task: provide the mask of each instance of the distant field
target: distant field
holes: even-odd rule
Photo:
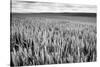
[[[80,22],[87,23],[85,22],[90,23],[95,23],[96,25],[96,13],[25,13],[27,14],[23,13],[13,13],[12,16],[15,17],[32,17],[30,18],[35,17],[42,17],[43,18],[44,17],[45,18],[59,20],[68,20],[76,22],[74,21],[78,22],[82,23]]]
[[[97,39],[96,34],[97,36],[96,23],[96,14],[91,15],[83,14],[79,15],[79,14],[74,15],[72,14],[68,15],[70,14],[63,15],[65,14],[19,14],[15,13],[17,14],[11,14],[11,20],[10,25],[11,29],[10,36],[10,54],[11,58],[10,62],[11,66],[19,66],[36,65],[53,64],[70,63],[88,62],[95,62],[97,57],[97,47],[96,49],[97,43]]]

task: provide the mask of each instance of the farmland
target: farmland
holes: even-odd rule
[[[96,22],[95,18],[91,17],[93,18],[87,17],[83,17],[79,19],[75,17],[71,18],[64,16],[60,16],[56,18],[53,18],[57,16],[47,16],[25,15],[12,15],[10,25],[10,54],[11,58],[10,62],[11,66],[19,66],[36,65],[53,64],[70,63],[90,62],[92,62],[96,61],[97,55],[97,51],[96,47],[97,41],[97,36],[96,38],[97,33],[96,26]],[[72,20],[73,19],[75,20]]]

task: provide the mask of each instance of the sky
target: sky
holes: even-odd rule
[[[22,13],[29,13],[44,12],[76,12],[74,13],[78,12],[76,13],[80,12],[85,13],[83,12],[88,13],[96,13],[97,12],[96,1],[94,0],[12,0],[12,5],[11,3],[12,8],[11,12]]]
[[[61,2],[59,3],[64,3],[77,4],[85,4],[92,5],[96,5],[97,3],[97,1],[95,0],[11,0],[14,1],[37,1],[41,2],[39,1],[44,2],[59,2],[57,3]]]

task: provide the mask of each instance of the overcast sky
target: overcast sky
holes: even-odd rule
[[[94,0],[11,0],[14,1],[37,1],[41,2],[39,1],[44,2],[56,2],[65,3],[78,4],[85,4],[92,5],[96,5],[96,2],[98,1]]]
[[[88,13],[86,12],[91,13],[96,13],[97,9],[96,4],[96,0],[12,0],[12,5],[11,3],[12,9],[11,13],[12,12],[18,12],[27,13],[34,12],[32,13],[37,12],[83,12]],[[51,2],[53,3],[50,3]]]

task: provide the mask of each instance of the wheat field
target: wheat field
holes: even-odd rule
[[[89,62],[95,62],[97,57],[97,52],[96,48],[97,40],[96,34],[97,35],[96,25],[92,24],[80,23],[72,23],[68,20],[59,20],[51,19],[40,17],[15,17],[17,18],[12,17],[11,19],[10,26],[11,31],[10,34],[10,65],[13,66],[24,66],[37,65],[54,64],[71,63]]]

